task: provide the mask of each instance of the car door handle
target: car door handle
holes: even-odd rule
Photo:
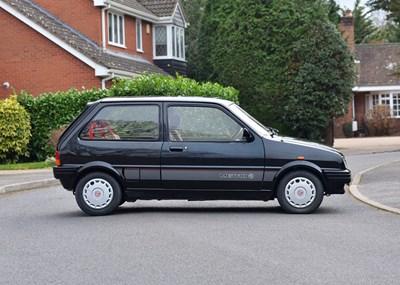
[[[187,147],[180,147],[176,146],[172,146],[168,149],[172,152],[184,152],[182,151],[187,150]]]

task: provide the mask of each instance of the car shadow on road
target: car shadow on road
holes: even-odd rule
[[[115,215],[135,213],[192,213],[190,214],[197,213],[201,214],[208,213],[281,213],[285,212],[279,207],[233,207],[235,206],[227,207],[176,207],[172,206],[168,207],[165,206],[161,207],[119,207],[111,214]]]
[[[166,213],[171,214],[171,213],[184,214],[261,214],[268,214],[289,215],[279,206],[245,206],[241,205],[237,206],[233,205],[225,205],[221,206],[213,205],[194,205],[190,206],[164,205],[157,206],[139,205],[139,206],[134,203],[127,203],[114,210],[110,215],[112,216],[121,215],[153,213],[160,214]],[[314,212],[315,213],[300,215],[303,216],[328,215],[339,214],[340,212],[335,208],[325,207],[321,207]],[[65,213],[66,216],[73,217],[87,217],[86,214],[78,209],[77,211]]]

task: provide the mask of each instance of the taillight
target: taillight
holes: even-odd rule
[[[56,166],[60,166],[61,164],[60,158],[59,151],[55,151],[57,152],[55,154]]]

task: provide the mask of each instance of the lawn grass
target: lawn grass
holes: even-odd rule
[[[28,162],[30,163],[26,163],[6,164],[0,164],[0,170],[21,170],[40,169],[47,168],[55,166],[55,163],[51,162]]]

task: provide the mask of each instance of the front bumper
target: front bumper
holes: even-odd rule
[[[348,168],[344,170],[324,170],[323,172],[325,180],[325,194],[344,194],[345,192],[344,187],[345,185],[350,183],[351,181],[351,172]]]

